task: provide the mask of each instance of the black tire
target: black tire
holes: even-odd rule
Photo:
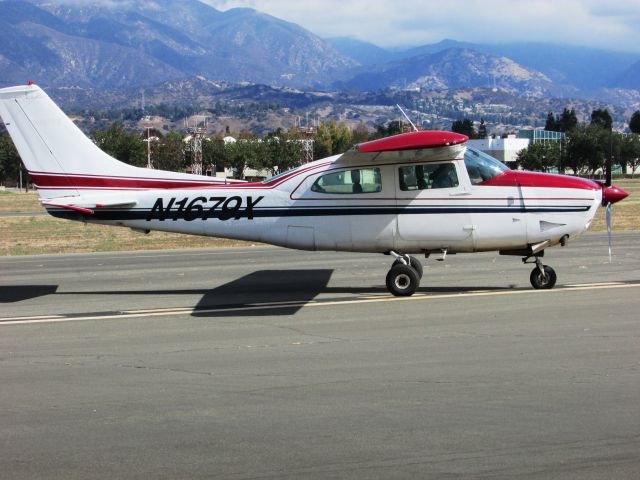
[[[410,296],[414,294],[419,285],[420,279],[417,271],[411,266],[400,263],[399,264],[393,265],[386,277],[386,285],[390,293],[391,293],[395,296]]]
[[[545,275],[544,277],[537,267],[532,270],[530,277],[530,281],[532,285],[535,289],[551,289],[555,286],[557,278],[556,273],[553,268],[543,264]]]
[[[417,273],[420,280],[423,276],[423,267],[419,260],[415,257],[411,256],[409,256],[410,265],[412,266]],[[396,259],[392,265],[392,267],[399,264],[404,264],[400,259]]]

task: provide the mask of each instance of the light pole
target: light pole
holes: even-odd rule
[[[149,169],[153,169],[153,167],[151,159],[151,150],[150,146],[151,144],[150,131],[151,127],[146,127],[147,131],[147,140],[146,138],[147,145],[147,168]]]

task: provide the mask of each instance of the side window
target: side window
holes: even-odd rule
[[[382,191],[380,168],[361,168],[363,169],[346,170],[323,175],[317,179],[311,187],[311,191],[319,193],[336,194],[350,194],[373,193]]]
[[[423,164],[404,166],[399,168],[399,186],[402,191],[422,190],[457,187],[459,183],[454,163],[438,163],[436,164]]]

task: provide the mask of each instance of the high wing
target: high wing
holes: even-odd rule
[[[337,159],[335,163],[356,163],[394,159],[410,162],[415,161],[435,161],[459,158],[464,154],[465,144],[468,140],[467,136],[461,134],[443,131],[416,131],[362,143],[355,146]]]

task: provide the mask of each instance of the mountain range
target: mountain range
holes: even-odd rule
[[[551,95],[596,98],[605,90],[608,99],[620,92],[620,98],[626,98],[628,90],[640,90],[640,55],[572,46],[529,43],[495,45],[467,43],[450,40],[403,50],[388,50],[369,43],[347,38],[323,39],[297,25],[248,8],[220,11],[196,0],[128,0],[124,2],[45,0],[0,0],[0,87],[32,79],[43,86],[106,89],[147,86],[199,76],[212,80],[322,90],[347,89],[369,91],[390,88],[440,90],[480,87],[498,89],[529,96]]]
[[[501,44],[496,45],[461,42],[449,39],[433,44],[425,45],[403,50],[387,50],[367,42],[341,37],[327,40],[339,51],[364,65],[371,65],[408,60],[427,54],[434,54],[451,49],[464,49],[489,55],[508,58],[527,69],[542,73],[559,86],[569,86],[576,89],[583,90],[602,88],[625,88],[640,89],[640,77],[633,74],[640,69],[640,54],[621,52],[594,48],[536,42]]]
[[[234,9],[221,12],[196,0],[138,0],[116,3],[30,1],[0,1],[0,81],[5,84],[32,78],[46,85],[114,88],[130,85],[147,85],[188,76],[201,75],[214,79],[272,84],[317,85],[329,82],[336,73],[355,66],[357,62],[341,54],[325,41],[296,25],[250,9]]]

